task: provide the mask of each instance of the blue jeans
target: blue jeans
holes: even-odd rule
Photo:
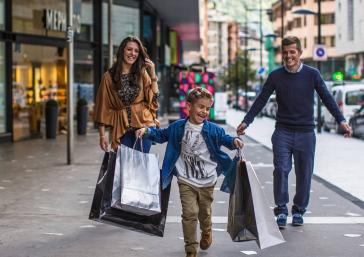
[[[137,150],[145,153],[149,153],[152,143],[152,141],[144,138],[142,140],[142,144],[140,143],[139,138],[138,142],[134,143],[137,139],[135,136],[135,130],[129,130],[121,137],[120,142],[120,143],[131,148],[133,148],[134,145],[135,143],[135,148]],[[141,148],[141,144],[142,146],[142,150]]]
[[[311,182],[313,171],[316,140],[315,132],[293,132],[280,128],[276,128],[272,136],[273,151],[274,159],[274,186],[274,196],[276,207],[274,211],[276,215],[283,213],[288,215],[287,203],[289,202],[288,183],[288,176],[292,168],[292,155],[294,160],[296,179],[296,193],[293,200],[292,213],[293,214],[297,213],[304,214],[309,201]]]

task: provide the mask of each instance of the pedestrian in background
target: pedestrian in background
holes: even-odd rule
[[[243,143],[239,138],[235,138],[225,134],[224,129],[217,125],[208,121],[209,113],[214,99],[208,90],[201,88],[195,88],[188,94],[187,101],[187,108],[189,112],[189,118],[178,120],[165,129],[145,128],[136,131],[136,137],[144,136],[158,143],[168,142],[162,168],[162,187],[165,188],[171,183],[172,175],[176,175],[178,179],[179,192],[182,206],[182,224],[187,257],[196,257],[198,246],[204,250],[208,249],[212,242],[212,233],[211,206],[213,199],[214,187],[218,177],[221,173],[225,173],[232,163],[232,161],[228,155],[219,149],[224,146],[232,150],[243,147]],[[201,236],[199,244],[196,235],[198,220],[200,223]]]
[[[112,149],[116,149],[120,143],[132,148],[136,140],[135,135],[135,130],[146,126],[151,127],[160,125],[156,119],[158,106],[157,100],[158,90],[157,78],[154,64],[150,59],[145,48],[137,37],[129,36],[122,41],[117,52],[116,60],[110,69],[104,73],[96,98],[94,119],[99,125],[100,146],[104,151],[108,151],[109,139],[105,133],[105,128],[110,128],[111,142]],[[143,152],[149,152],[152,142],[149,140],[143,140]],[[141,151],[140,144],[136,144],[136,149]]]
[[[274,163],[274,182],[273,184],[274,198],[276,206],[274,212],[277,217],[277,223],[280,228],[284,228],[286,225],[288,212],[287,203],[289,202],[288,187],[288,175],[292,168],[292,157],[293,155],[296,178],[296,193],[293,199],[292,214],[292,225],[297,226],[304,225],[303,217],[309,202],[311,180],[313,172],[315,147],[316,138],[314,130],[315,125],[314,118],[314,92],[316,91],[329,111],[333,115],[343,131],[345,131],[345,136],[351,136],[352,131],[339,109],[335,101],[329,92],[318,70],[302,63],[300,59],[302,53],[301,42],[297,37],[291,36],[282,39],[282,54],[284,62],[284,66],[272,71],[269,75],[265,83],[261,92],[237,129],[238,135],[244,134],[246,129],[253,121],[256,116],[262,109],[267,102],[271,94],[275,91],[278,107],[275,130],[272,136],[273,153]]]

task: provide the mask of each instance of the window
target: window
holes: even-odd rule
[[[324,14],[321,14],[321,23],[322,25],[329,24],[335,24],[335,14],[333,13],[328,13]],[[314,22],[316,26],[318,24],[317,20],[317,16],[315,16],[315,19]]]
[[[304,41],[304,48],[307,48],[307,38],[305,36]]]
[[[112,20],[112,39],[113,45],[118,46],[123,39],[128,36],[132,35],[140,37],[140,12],[137,5],[135,7],[125,6],[118,4],[114,4],[112,8],[113,13],[118,15],[113,15]],[[108,38],[107,34],[108,32],[108,4],[104,2],[103,5],[103,22],[102,26],[103,36],[102,34],[103,40],[103,44],[107,44]]]
[[[353,8],[354,8],[353,4],[353,0],[348,0],[348,14],[347,12],[348,21],[347,26],[348,40],[352,41],[353,39],[354,41],[354,12]]]
[[[335,47],[336,43],[335,45],[335,36],[331,36],[330,39],[330,47]]]
[[[293,22],[293,26],[294,28],[298,28],[302,27],[301,18],[299,17],[300,18],[295,18]]]
[[[92,41],[93,39],[93,1],[91,0],[76,0],[78,1],[74,1],[74,12],[76,15],[76,19],[75,17],[74,23],[79,23],[79,25],[75,27],[79,29],[79,31],[75,31],[75,40],[81,40]],[[77,18],[81,19],[78,22]]]
[[[302,18],[304,18],[304,26],[308,25],[307,24],[307,20],[306,15]]]
[[[345,102],[346,105],[359,105],[364,103],[364,90],[356,90],[354,91],[350,91],[346,93]]]
[[[43,1],[33,0],[12,0],[12,21],[13,31],[22,33],[58,37],[65,38],[66,22],[66,1],[52,0]]]

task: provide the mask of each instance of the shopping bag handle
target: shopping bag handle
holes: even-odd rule
[[[246,159],[243,148],[237,148],[236,156],[234,156],[240,160],[245,161],[246,161]],[[243,141],[243,140],[242,136],[237,137],[242,141]]]
[[[144,152],[142,141],[142,140],[141,136],[140,138],[136,138],[135,142],[133,146],[134,151],[135,150],[136,144],[139,139],[140,141],[141,151]]]

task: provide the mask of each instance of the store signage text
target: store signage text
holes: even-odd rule
[[[66,14],[60,11],[49,9],[44,9],[44,25],[45,29],[49,30],[62,31],[66,31],[67,29],[67,18]],[[80,33],[81,27],[81,19],[79,14],[74,14],[73,17],[73,29],[75,33]]]

